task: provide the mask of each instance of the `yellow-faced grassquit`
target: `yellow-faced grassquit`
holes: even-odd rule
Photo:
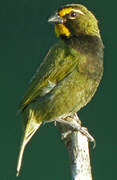
[[[102,77],[103,71],[103,44],[98,26],[98,22],[94,15],[84,6],[79,4],[68,4],[57,10],[56,12],[48,21],[55,24],[55,30],[56,34],[59,39],[57,43],[51,48],[44,59],[42,63],[36,72],[24,97],[20,107],[23,117],[24,129],[24,133],[22,141],[21,148],[18,161],[17,171],[17,175],[19,175],[24,150],[26,145],[34,134],[39,128],[43,122],[49,122],[56,121],[61,118],[71,114],[71,115],[77,112],[83,107],[91,100],[95,93]]]

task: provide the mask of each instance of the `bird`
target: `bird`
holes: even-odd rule
[[[32,79],[26,92],[20,104],[20,111],[22,115],[23,119],[23,134],[18,160],[16,177],[20,172],[24,151],[26,146],[32,137],[42,124],[46,122],[51,122],[59,120],[65,117],[70,114],[72,115],[76,113],[87,104],[91,100],[95,93],[99,85],[103,75],[103,61],[104,47],[100,32],[98,25],[98,21],[92,12],[86,8],[83,4],[68,4],[63,6],[56,10],[54,14],[48,20],[48,22],[54,24],[55,29],[55,33],[58,39],[57,43],[50,48],[47,54],[41,64],[38,68]]]

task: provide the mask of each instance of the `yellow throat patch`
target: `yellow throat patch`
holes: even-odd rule
[[[61,34],[62,35],[69,37],[71,34],[68,28],[63,24],[58,24],[56,25],[55,26],[55,31],[58,38]],[[74,8],[70,7],[68,8],[63,8],[63,9],[58,12],[60,13],[58,13],[60,17],[66,16],[65,15],[70,13],[73,9]]]
[[[61,34],[62,35],[69,37],[71,33],[70,33],[69,29],[64,25],[62,24],[59,24],[55,25],[55,31],[58,38]]]

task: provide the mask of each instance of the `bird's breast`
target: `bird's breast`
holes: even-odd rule
[[[90,54],[84,55],[81,54],[81,58],[80,59],[77,67],[79,72],[88,76],[89,79],[93,79],[98,81],[99,80],[101,79],[103,72],[103,61],[99,58],[96,56]]]

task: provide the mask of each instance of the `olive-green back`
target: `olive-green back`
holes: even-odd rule
[[[79,55],[77,51],[71,48],[69,48],[61,41],[52,48],[49,51],[42,63],[35,74],[27,91],[21,103],[21,110],[22,110],[30,103],[35,100],[38,96],[42,96],[46,94],[47,93],[47,89],[49,85],[49,83],[53,83],[53,87],[57,85],[58,82],[62,80],[69,74],[70,74],[78,63],[79,57]]]

